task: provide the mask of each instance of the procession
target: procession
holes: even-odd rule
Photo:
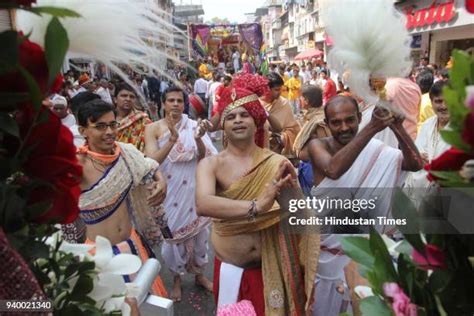
[[[474,315],[474,218],[474,0],[267,0],[263,1],[163,0],[0,0],[0,315],[216,315],[220,316],[307,315],[319,316],[378,315],[413,316]]]

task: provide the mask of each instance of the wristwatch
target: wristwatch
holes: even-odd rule
[[[248,221],[250,222],[254,222],[256,220],[257,212],[257,207],[256,203],[257,201],[258,200],[254,199],[251,201],[251,205],[249,210],[247,214]]]

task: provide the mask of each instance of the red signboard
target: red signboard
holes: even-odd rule
[[[437,4],[435,2],[429,7],[415,10],[413,6],[407,7],[404,10],[407,18],[407,22],[406,26],[408,30],[418,27],[424,27],[424,26],[451,22],[450,21],[458,14],[455,10],[454,4],[454,0],[445,3]]]

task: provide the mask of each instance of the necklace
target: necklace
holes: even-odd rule
[[[93,168],[102,173],[107,169],[107,164],[99,160],[95,159],[89,155],[87,155],[87,158],[91,161]]]

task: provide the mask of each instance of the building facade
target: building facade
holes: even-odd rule
[[[413,58],[416,64],[423,57],[428,57],[431,63],[434,63],[442,67],[446,66],[452,50],[457,49],[466,50],[472,53],[474,49],[474,15],[466,11],[465,4],[465,0],[447,0],[442,1],[438,0],[410,0],[406,1],[399,1],[395,6],[407,19],[406,27],[412,37],[412,41],[411,45]]]

